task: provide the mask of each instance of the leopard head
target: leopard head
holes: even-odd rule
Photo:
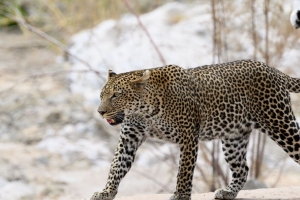
[[[108,80],[106,84],[102,90],[100,96],[101,102],[98,108],[98,111],[103,117],[110,125],[116,125],[122,123],[124,119],[126,113],[135,109],[137,109],[141,95],[149,79],[151,72],[148,70],[135,71],[121,74],[117,74],[110,70],[108,72]]]

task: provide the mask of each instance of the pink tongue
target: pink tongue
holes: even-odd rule
[[[113,123],[113,120],[109,119],[107,119],[107,121],[109,124]]]

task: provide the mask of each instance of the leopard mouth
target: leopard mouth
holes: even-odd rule
[[[124,118],[124,113],[123,111],[119,113],[113,118],[106,119],[107,122],[111,125],[113,125],[111,126],[117,125],[123,122]]]
[[[112,125],[115,124],[115,120],[113,119],[106,119],[107,122]]]

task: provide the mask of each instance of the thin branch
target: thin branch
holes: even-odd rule
[[[217,149],[217,145],[216,141],[213,141],[213,145],[211,153],[212,161],[213,174],[212,175],[213,180],[211,184],[210,190],[213,191],[215,191],[217,187],[216,186],[216,181],[218,176],[217,165],[218,159],[217,155],[218,155]]]
[[[215,55],[217,39],[216,36],[217,38],[216,27],[217,29],[216,24],[216,20],[215,5],[215,0],[212,0],[211,3],[212,13],[213,29],[213,42],[212,57],[213,55],[212,60],[213,58],[212,63],[215,64]]]
[[[269,11],[269,2],[270,2],[269,0],[265,0],[264,4],[264,8],[265,22],[265,38],[266,36],[265,41],[265,61],[268,66],[269,64],[269,19],[268,15]]]
[[[64,52],[69,56],[72,57],[86,66],[92,72],[96,74],[101,78],[102,78],[100,72],[94,69],[93,68],[89,63],[77,56],[71,53],[66,46],[61,43],[61,42],[54,38],[37,28],[27,23],[18,9],[17,9],[11,4],[7,2],[5,2],[5,5],[13,10],[17,16],[14,16],[10,14],[5,14],[7,17],[15,21],[20,25],[24,27],[30,31],[38,35],[57,46]]]
[[[138,15],[131,6],[128,2],[127,0],[122,0],[122,1],[126,7],[136,18],[138,22],[138,23],[147,36],[153,46],[159,57],[163,65],[166,65],[166,62],[164,58],[157,45],[156,45],[148,31],[144,25],[141,21],[139,16]]]
[[[251,0],[251,19],[252,33],[253,47],[254,45],[253,55],[253,59],[256,60],[257,58],[257,41],[256,28],[255,13],[255,1],[257,0]]]
[[[200,166],[196,165],[195,168],[196,170],[200,172],[201,176],[202,179],[204,183],[208,183],[209,182],[206,176],[206,174]]]
[[[16,87],[19,83],[25,82],[34,79],[41,78],[47,76],[55,76],[64,74],[75,73],[93,73],[92,71],[88,70],[60,70],[58,71],[50,72],[37,74],[28,76],[25,78],[21,80],[16,81],[14,84],[6,88],[7,89],[0,90],[0,95],[11,90]]]
[[[261,134],[257,132],[257,142],[256,151],[255,168],[255,174],[254,176],[257,180],[260,174],[260,169],[261,165],[259,157],[261,156],[258,154],[262,153],[260,152],[261,140]]]
[[[251,149],[251,165],[249,173],[249,177],[255,177],[255,172],[254,174],[255,168],[255,159],[256,151],[255,153],[256,147],[255,149],[256,145],[256,134],[254,131],[251,136],[252,141],[252,145],[250,149]]]
[[[200,150],[202,151],[202,155],[204,160],[208,165],[213,166],[213,159],[210,160],[208,157],[209,154],[211,154],[211,152],[205,144],[200,144],[202,145],[199,145]],[[228,183],[228,175],[224,173],[219,163],[217,162],[216,168],[218,172],[218,175],[222,178],[224,185],[227,185]],[[205,183],[210,187],[206,174],[202,172],[201,168],[198,169],[196,166],[197,171],[198,170],[200,170],[200,172],[202,175]],[[229,169],[228,167],[227,169]]]
[[[132,171],[148,179],[157,184],[161,187],[167,192],[172,192],[172,189],[171,189],[167,186],[160,182],[156,179],[146,173],[139,170],[135,168],[132,170]]]
[[[286,161],[288,157],[288,155],[286,155],[283,161],[283,163],[279,170],[279,173],[275,181],[271,186],[273,188],[277,186],[275,185],[277,185],[279,181],[282,176],[283,171],[286,163]],[[277,168],[277,166],[273,167],[276,168]]]
[[[222,8],[222,19],[220,23],[221,27],[221,30],[223,30],[222,44],[224,49],[223,55],[224,59],[223,57],[223,62],[228,62],[228,48],[227,33],[228,33],[227,26],[226,21],[227,23],[227,17],[224,4],[224,1],[220,1]]]
[[[265,32],[266,36],[265,41],[265,61],[268,66],[269,62],[269,20],[268,16],[269,10],[269,0],[265,0],[264,5],[265,24]],[[258,165],[256,170],[257,170],[256,178],[258,178],[261,173],[261,169],[263,157],[265,149],[266,141],[266,135],[265,133],[262,137],[262,139],[261,148],[258,142],[257,151],[258,149],[257,155]],[[261,137],[260,135],[259,137]]]

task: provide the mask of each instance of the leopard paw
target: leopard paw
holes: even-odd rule
[[[214,195],[214,199],[218,199],[229,200],[234,199],[237,195],[237,193],[227,189],[219,189],[215,191]]]
[[[113,200],[117,192],[113,193],[105,191],[101,192],[95,192],[91,198],[90,200]]]
[[[191,200],[191,196],[186,194],[175,194],[171,196],[169,200]]]

